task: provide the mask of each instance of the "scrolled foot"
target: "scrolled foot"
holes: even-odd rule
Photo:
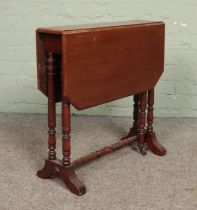
[[[86,189],[84,184],[80,181],[76,175],[74,170],[72,166],[71,168],[65,169],[60,169],[59,173],[65,184],[69,189],[71,192],[79,196],[80,196],[86,193]]]
[[[155,133],[149,134],[150,133],[146,133],[145,137],[145,141],[149,149],[150,150],[156,155],[160,156],[164,156],[166,154],[166,150],[157,140]]]
[[[45,179],[50,177],[50,176],[54,174],[54,168],[53,167],[48,160],[45,160],[45,164],[43,168],[42,169],[37,171],[37,176],[40,178]]]
[[[79,196],[84,194],[86,193],[86,189],[84,185],[78,178],[75,173],[74,167],[73,166],[65,167],[60,160],[56,159],[57,160],[47,160],[46,159],[44,168],[38,171],[37,173],[38,177],[43,178],[43,179],[48,178],[53,175],[54,175],[59,178],[61,178],[64,182],[65,184],[71,192]]]

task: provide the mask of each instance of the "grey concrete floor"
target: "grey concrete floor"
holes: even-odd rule
[[[65,187],[62,181],[58,179],[53,179],[41,180],[36,175],[36,171],[42,167],[47,154],[47,116],[43,114],[8,114],[0,113],[0,210],[66,210],[179,210],[197,210],[197,119],[181,119],[159,118],[155,119],[155,129],[158,139],[167,148],[167,155],[163,157],[159,157],[154,155],[150,152],[145,156],[140,155],[129,146],[92,162],[77,169],[76,173],[86,186],[87,190],[86,194],[80,197],[71,194]],[[72,116],[72,158],[77,158],[87,153],[108,145],[117,141],[128,132],[131,124],[131,118],[126,117]],[[61,158],[61,137],[60,116],[58,116],[57,131],[57,149],[58,157]]]

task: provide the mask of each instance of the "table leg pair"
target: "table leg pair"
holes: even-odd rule
[[[153,107],[154,103],[154,89],[138,94],[134,95],[134,99],[133,120],[134,118],[133,126],[130,130],[129,134],[125,137],[121,139],[123,139],[138,135],[138,147],[140,152],[144,155],[146,155],[145,143],[148,147],[154,154],[161,156],[165,155],[166,151],[164,147],[158,142],[154,131],[153,130],[153,123],[154,117],[153,113],[154,109]],[[146,120],[147,122],[147,127],[145,130]],[[146,107],[147,109],[147,116],[146,113]]]
[[[48,158],[45,162],[44,168],[37,172],[38,177],[43,178],[48,178],[54,175],[62,179],[70,190],[72,192],[75,194],[80,195],[84,194],[86,190],[85,187],[77,177],[75,173],[74,168],[70,163],[70,129],[71,131],[70,124],[70,104],[66,101],[62,101],[62,151],[63,157],[61,161],[56,158],[56,151],[55,153],[56,145],[56,129],[55,131],[56,123],[56,113],[55,90],[55,66],[56,61],[52,53],[48,53],[47,63],[48,81],[48,128],[49,126],[48,135],[48,148],[49,150],[48,154]]]
[[[48,79],[48,125],[49,129],[48,134],[48,158],[45,162],[44,168],[38,171],[37,174],[40,178],[48,178],[54,176],[54,175],[62,179],[71,192],[77,195],[83,195],[86,191],[84,184],[78,179],[75,173],[75,167],[110,153],[134,142],[134,141],[138,141],[139,149],[142,154],[145,154],[144,143],[146,143],[150,150],[154,153],[158,155],[165,155],[165,149],[158,143],[154,132],[153,131],[153,112],[154,94],[154,90],[148,91],[148,109],[147,120],[148,126],[145,132],[146,115],[145,113],[147,101],[146,98],[147,93],[145,92],[134,96],[134,120],[133,127],[130,131],[128,135],[120,141],[116,143],[89,154],[72,162],[70,160],[70,155],[71,151],[70,140],[71,123],[70,116],[70,105],[68,100],[62,100],[62,152],[63,156],[62,160],[57,159],[55,150],[56,146],[56,133],[55,129],[56,125],[56,113],[55,90],[55,61],[54,57],[52,53],[48,53],[47,63]]]

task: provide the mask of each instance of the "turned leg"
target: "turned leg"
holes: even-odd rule
[[[153,131],[153,121],[154,117],[153,115],[154,107],[153,109],[154,101],[154,89],[148,91],[148,105],[147,122],[147,129],[145,137],[145,140],[149,149],[155,154],[161,156],[165,155],[166,153],[166,152],[165,148],[161,145],[159,143],[157,140],[155,133]]]
[[[122,138],[122,140],[132,137],[136,135],[138,135],[139,125],[139,94],[137,94],[133,96],[134,105],[133,106],[133,126],[130,130],[127,136]]]
[[[48,53],[47,56],[48,56],[47,61],[48,81],[48,128],[49,126],[48,135],[48,150],[49,148],[48,156],[48,160],[55,160],[56,158],[56,154],[55,150],[56,146],[56,135],[55,137],[56,131],[55,132],[56,122],[56,113],[55,94],[55,89],[54,91],[55,83],[55,61],[54,57],[52,53]],[[37,175],[41,178],[46,178],[50,176],[54,171],[50,169],[53,169],[49,167],[48,168],[46,164],[45,167],[37,172]]]
[[[47,65],[48,73],[48,125],[49,129],[48,134],[49,134],[48,139],[48,146],[49,150],[48,157],[49,160],[55,160],[56,158],[56,154],[55,150],[56,146],[56,135],[55,137],[56,131],[55,132],[56,122],[56,112],[55,93],[55,61],[52,53],[48,53]]]
[[[74,168],[71,164],[70,161],[71,148],[70,143],[71,120],[70,109],[70,103],[66,100],[62,100],[62,155],[63,153],[62,163],[63,167],[60,167],[60,170],[58,171],[60,176],[63,180],[65,184],[69,189],[72,192],[77,195],[83,195],[86,191],[86,189],[84,185],[77,177],[75,173]]]
[[[154,101],[154,90],[150,90],[152,91],[148,91],[148,104],[147,111],[148,109],[147,116],[147,133],[152,134],[153,132],[153,115],[154,107],[153,109]]]
[[[63,157],[62,162],[64,166],[69,166],[70,164],[70,132],[71,128],[70,115],[70,106],[69,102],[65,101],[63,101],[62,104],[62,151]]]
[[[139,128],[139,94],[135,95],[134,96],[134,104],[133,108],[134,106],[133,113],[133,117],[134,121],[133,124],[133,128],[131,128],[131,132],[130,130],[131,135],[137,135]]]
[[[146,151],[144,147],[144,141],[145,131],[146,115],[145,111],[146,109],[146,104],[147,102],[146,97],[147,93],[145,92],[144,92],[140,94],[140,102],[139,109],[140,107],[139,120],[139,139],[138,146],[141,153],[141,154],[145,155],[146,153]]]

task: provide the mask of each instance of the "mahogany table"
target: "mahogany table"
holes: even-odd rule
[[[164,22],[132,21],[121,22],[100,24],[60,27],[40,28],[36,30],[37,50],[37,63],[38,89],[48,97],[48,144],[49,152],[43,169],[39,170],[36,174],[41,178],[48,178],[55,175],[63,180],[70,191],[77,195],[81,195],[85,193],[86,189],[84,185],[78,178],[75,173],[75,167],[119,149],[137,140],[139,152],[145,155],[146,153],[145,144],[154,154],[162,156],[166,154],[165,148],[158,143],[156,136],[153,130],[153,118],[154,88],[160,77],[164,68],[164,49],[165,27]],[[71,127],[70,104],[74,106],[76,109],[81,110],[128,96],[134,95],[133,125],[128,135],[120,140],[119,142],[89,154],[72,162],[70,159],[71,148],[70,143],[71,140],[70,135]],[[56,111],[55,106],[59,101],[62,105],[62,150],[63,156],[62,160],[57,159],[55,150],[56,146]],[[145,127],[147,121],[147,129]]]

